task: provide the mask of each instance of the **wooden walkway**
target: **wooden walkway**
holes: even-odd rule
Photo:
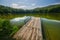
[[[36,17],[32,17],[30,21],[28,22],[16,33],[15,34],[13,37],[14,38],[17,40],[43,40],[42,36],[41,25],[40,18]]]

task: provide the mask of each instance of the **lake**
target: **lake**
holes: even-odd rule
[[[60,40],[60,21],[56,20],[47,19],[45,18],[41,18],[42,28],[43,33],[42,31],[43,35],[43,38],[46,40]],[[25,22],[26,20],[27,22],[27,18],[29,21],[30,18],[23,17],[21,18],[15,18],[11,20],[11,24],[17,25],[18,23],[19,26],[24,24]]]
[[[47,19],[45,18],[41,18],[42,23],[41,21],[43,30],[41,31],[43,31],[43,35],[46,40],[60,40],[60,21]]]

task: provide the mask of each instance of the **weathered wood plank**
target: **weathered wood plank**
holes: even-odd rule
[[[17,40],[43,40],[42,35],[41,25],[41,21],[40,18],[36,17],[34,17],[22,27],[13,37],[14,38]]]

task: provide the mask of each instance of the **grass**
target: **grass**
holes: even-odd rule
[[[35,13],[37,14],[34,14],[30,13],[32,14],[29,13],[27,14],[12,14],[4,15],[0,15],[0,18],[5,19],[10,19],[18,17],[29,16],[41,17],[40,16],[40,14]]]
[[[15,33],[18,29],[18,27],[16,26],[11,26],[9,20],[7,19],[1,19],[0,17],[0,40],[6,40],[11,37],[9,36],[14,34],[12,33]]]
[[[44,14],[40,16],[43,18],[52,19],[56,20],[60,20],[60,13],[56,13],[56,14],[55,16],[52,12],[52,14],[48,14],[44,15]]]
[[[10,19],[18,17],[28,16],[32,16],[45,18],[57,20],[60,20],[60,13],[54,13],[57,15],[51,14],[44,14],[40,13],[42,14],[38,13],[34,13],[36,14],[30,13],[26,13],[28,14],[12,14],[4,15],[0,15],[0,18],[5,19]]]

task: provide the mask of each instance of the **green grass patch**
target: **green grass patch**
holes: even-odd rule
[[[10,25],[10,21],[6,19],[0,19],[0,40],[7,40],[16,32],[18,31],[16,30],[20,29],[16,26],[12,26]]]

